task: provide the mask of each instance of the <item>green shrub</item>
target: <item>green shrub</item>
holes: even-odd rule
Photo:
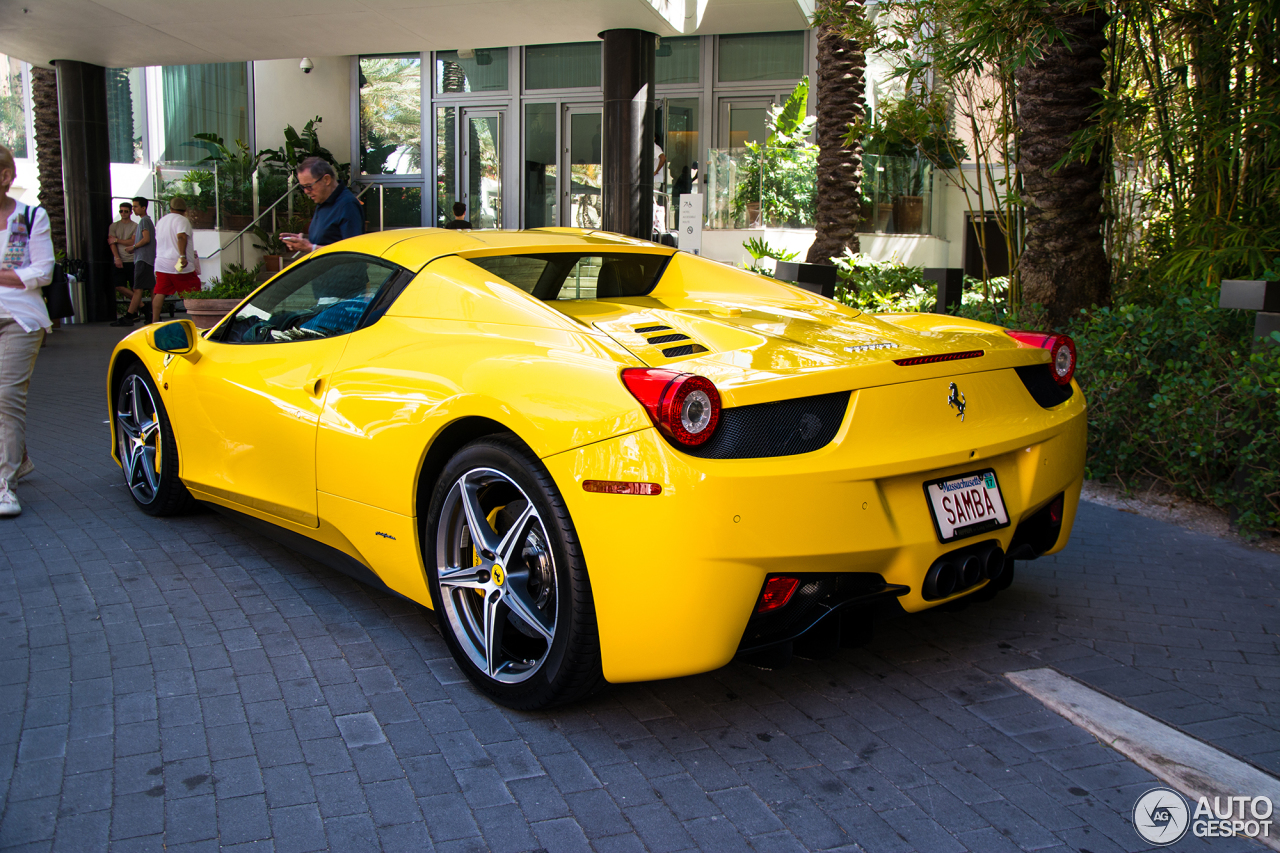
[[[1240,529],[1247,533],[1280,529],[1280,346],[1268,346],[1263,353],[1252,354],[1252,313],[1217,309],[1216,292],[1200,287],[1151,305],[1129,304],[1079,317],[1069,328],[1079,348],[1079,380],[1089,404],[1089,477],[1118,479],[1123,485],[1138,479],[1157,479],[1184,495],[1237,511]]]
[[[264,262],[259,262],[254,268],[248,269],[239,264],[231,264],[223,269],[221,276],[211,279],[212,288],[205,290],[194,291],[182,294],[183,300],[216,299],[242,299],[254,291],[260,284],[258,278],[264,267]]]
[[[847,249],[844,256],[832,259],[837,269],[838,276],[836,300],[852,307],[871,312],[907,312],[931,310],[936,302],[936,286],[924,279],[923,268],[890,262],[876,261],[863,255],[850,253]]]

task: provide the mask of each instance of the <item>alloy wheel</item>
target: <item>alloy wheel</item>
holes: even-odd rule
[[[555,561],[546,527],[529,495],[508,475],[491,467],[467,470],[453,484],[443,504],[436,551],[437,576],[443,613],[464,653],[479,670],[495,681],[512,684],[527,680],[540,670],[552,649],[557,623],[557,590]]]
[[[155,500],[160,486],[160,474],[162,462],[162,434],[158,408],[150,390],[141,376],[132,372],[125,377],[118,394],[116,415],[120,458],[124,468],[126,481],[135,498],[142,504],[150,504]]]

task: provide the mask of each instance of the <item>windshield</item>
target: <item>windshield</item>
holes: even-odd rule
[[[605,299],[643,296],[652,291],[669,259],[668,255],[630,253],[570,253],[503,255],[466,259],[541,300]]]

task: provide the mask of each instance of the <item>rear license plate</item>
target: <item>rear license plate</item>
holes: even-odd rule
[[[927,482],[924,487],[937,534],[940,542],[947,542],[1006,527],[1009,520],[994,470],[988,469],[969,474]]]

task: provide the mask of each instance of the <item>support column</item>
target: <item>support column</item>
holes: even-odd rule
[[[656,35],[642,30],[619,29],[600,32],[603,43],[602,181],[603,205],[602,230],[643,239],[652,238],[654,168],[654,92]]]
[[[109,321],[115,318],[112,257],[106,241],[112,216],[105,68],[77,61],[57,60],[54,64],[56,69],[62,150],[68,257],[84,263],[86,312],[89,322]]]

